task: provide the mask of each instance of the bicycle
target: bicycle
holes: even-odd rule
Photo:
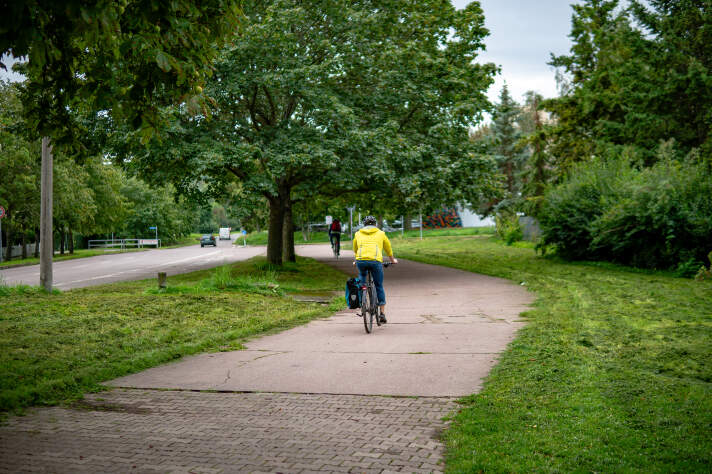
[[[334,235],[330,235],[331,245],[333,253],[335,258],[338,259],[340,255],[340,235],[336,236]]]
[[[378,304],[375,285],[370,270],[368,270],[365,284],[361,288],[361,314],[363,318],[366,332],[368,333],[372,332],[373,320],[375,316],[377,326],[382,326],[380,308]],[[383,262],[383,267],[386,268],[392,264],[388,262]]]

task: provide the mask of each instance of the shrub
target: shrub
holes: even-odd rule
[[[496,233],[501,239],[505,241],[507,245],[511,245],[515,242],[522,240],[523,236],[523,231],[519,223],[519,218],[515,212],[501,212],[497,214],[495,219],[496,223]]]
[[[595,159],[593,162],[582,164],[573,169],[567,181],[547,192],[539,217],[542,233],[542,242],[544,246],[552,244],[556,245],[557,251],[562,257],[570,259],[599,259],[603,256],[597,254],[598,249],[592,248],[593,234],[592,227],[612,201],[618,201],[626,198],[625,182],[635,178],[630,165],[626,161],[606,162]]]
[[[696,275],[695,274],[695,279],[699,281],[708,279],[712,279],[712,250],[708,255],[708,259],[710,263],[709,269],[703,265],[699,268]]]
[[[709,250],[712,233],[712,175],[709,164],[688,160],[663,159],[650,168],[640,170],[629,164],[627,160],[619,158],[606,161],[596,161],[579,166],[567,181],[548,192],[541,219],[544,243],[556,245],[559,252],[564,258],[607,260],[639,267],[676,269],[680,275],[693,276]]]

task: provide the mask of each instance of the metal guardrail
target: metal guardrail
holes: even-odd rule
[[[119,249],[134,248],[153,247],[160,248],[161,244],[161,239],[111,239],[107,240],[88,240],[88,249],[97,248],[112,248]]]

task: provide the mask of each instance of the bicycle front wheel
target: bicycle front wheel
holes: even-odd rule
[[[361,290],[362,294],[361,303],[361,311],[364,323],[365,329],[367,333],[371,333],[373,324],[373,313],[370,289],[368,287]]]

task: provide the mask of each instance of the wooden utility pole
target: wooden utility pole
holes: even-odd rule
[[[40,284],[46,291],[51,292],[52,288],[53,230],[53,162],[52,149],[48,137],[42,137],[41,187],[40,246]]]

